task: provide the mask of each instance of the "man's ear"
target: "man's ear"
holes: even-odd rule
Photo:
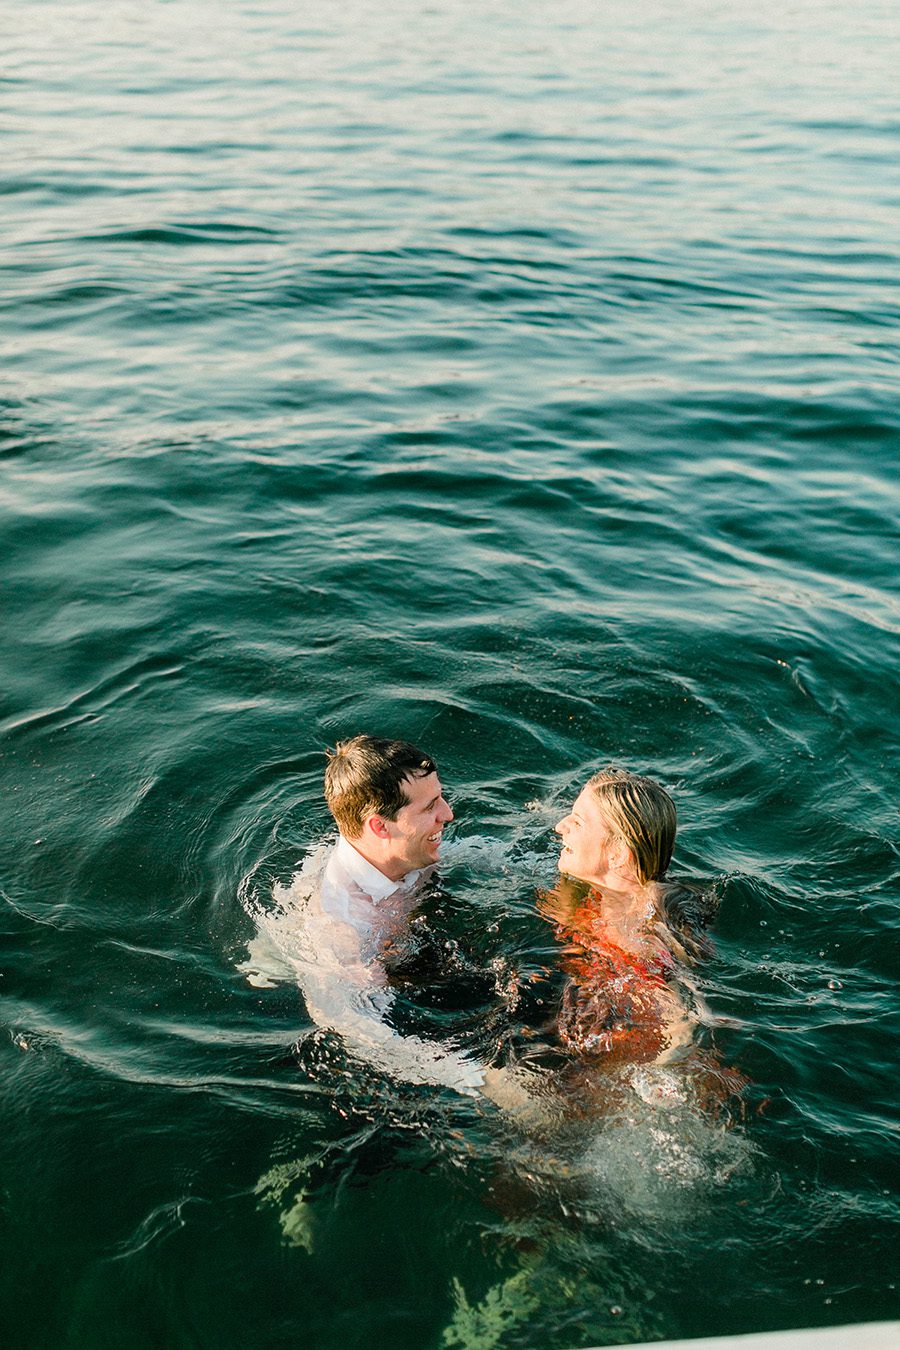
[[[364,832],[370,832],[380,839],[389,838],[389,832],[386,823],[382,817],[375,813],[366,819],[364,827]]]

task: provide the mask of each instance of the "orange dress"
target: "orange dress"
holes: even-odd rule
[[[611,936],[599,910],[600,897],[592,894],[558,929],[558,935],[569,943],[561,966],[569,977],[562,998],[557,1027],[560,1044],[580,1056],[601,1057],[607,1062],[643,1062],[656,1059],[668,1043],[668,1032],[678,997],[670,987],[676,965],[671,954],[660,946],[643,956],[623,948]]]

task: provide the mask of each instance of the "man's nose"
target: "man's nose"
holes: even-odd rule
[[[454,818],[454,814],[449,804],[445,798],[441,798],[441,818],[444,823],[450,823]]]

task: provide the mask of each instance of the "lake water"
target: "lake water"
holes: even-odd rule
[[[2,155],[0,826],[3,1344],[22,1347],[558,1348],[896,1317],[897,772],[900,201],[900,24],[894,4],[601,2],[302,6],[281,1],[3,4]],[[476,1034],[507,1037],[529,977],[554,955],[534,894],[555,872],[551,825],[590,770],[612,759],[662,779],[680,804],[675,874],[711,880],[722,900],[715,958],[700,972],[708,1046],[749,1079],[746,1120],[729,1130],[697,1114],[636,1102],[562,1141],[535,1142],[468,1098],[386,1082],[312,1025],[292,982],[255,987],[243,971],[253,912],[331,827],[320,796],[324,746],[359,730],[411,737],[436,756],[457,813],[436,919],[452,949],[496,976],[498,998]]]

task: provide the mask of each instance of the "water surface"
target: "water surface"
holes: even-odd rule
[[[297,1345],[571,1347],[897,1317],[895,1156],[897,531],[898,24],[890,4],[691,4],[431,5],[148,4],[123,11],[84,3],[4,5],[0,386],[3,643],[0,681],[3,1331],[17,1347]],[[688,1113],[667,1120],[637,1106],[557,1156],[451,1094],[390,1086],[312,1029],[296,987],[247,983],[248,914],[330,829],[320,794],[323,746],[361,729],[415,738],[437,757],[457,813],[441,922],[513,999],[551,938],[533,911],[535,889],[554,874],[550,824],[591,768],[613,759],[665,781],[681,808],[677,872],[713,882],[722,897],[717,956],[700,976],[717,1054],[752,1080],[746,1123],[727,1133]]]

